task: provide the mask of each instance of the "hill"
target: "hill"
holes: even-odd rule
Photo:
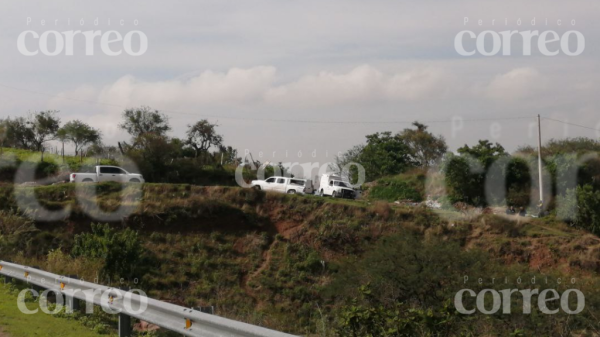
[[[74,274],[106,284],[123,278],[124,282],[147,291],[150,296],[188,306],[215,305],[220,315],[293,333],[311,335],[364,335],[361,331],[377,331],[374,326],[397,327],[423,335],[470,333],[480,335],[490,331],[502,335],[514,333],[549,335],[566,328],[582,333],[596,328],[599,301],[600,240],[595,236],[552,219],[511,219],[491,214],[469,215],[446,211],[437,213],[422,207],[395,206],[384,202],[373,203],[304,196],[273,194],[238,188],[159,184],[145,184],[139,194],[136,185],[103,184],[82,186],[78,201],[74,184],[35,187],[0,186],[1,258],[39,267],[57,273]],[[531,288],[531,283],[517,283],[517,279],[529,280],[533,278],[550,280],[534,287],[557,289],[560,293],[575,286],[585,294],[586,306],[582,314],[530,315],[458,315],[450,304],[457,291],[466,287],[477,291],[482,289]],[[48,210],[71,208],[67,217],[45,222],[32,196]],[[129,215],[112,221],[96,221],[97,212],[117,210],[123,204]],[[491,284],[491,278],[510,280],[503,284]],[[575,284],[557,282],[557,278],[578,280]],[[522,303],[516,298],[511,305],[518,311]],[[101,209],[92,207],[95,193]]]

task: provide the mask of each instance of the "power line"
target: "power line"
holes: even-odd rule
[[[236,117],[199,114],[187,112],[163,109],[156,109],[165,113],[187,115],[205,118],[237,120],[253,122],[295,123],[308,124],[411,124],[415,121],[346,121],[306,120],[284,119],[252,118]],[[462,118],[446,120],[440,120],[418,121],[427,124],[457,122],[470,122],[493,121],[531,119],[535,116],[518,116],[520,117],[488,118],[462,119]],[[101,105],[126,109],[130,107],[105,102],[79,99],[63,96],[62,99],[78,102],[96,105]],[[0,83],[0,87],[50,97],[57,97],[58,95],[9,86]]]
[[[555,119],[544,117],[540,117],[543,119],[561,123],[568,125],[574,126],[587,129],[593,130],[599,132],[600,132],[600,129],[595,128],[582,125],[568,122],[563,121]]]

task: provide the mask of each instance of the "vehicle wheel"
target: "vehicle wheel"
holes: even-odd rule
[[[258,191],[262,190],[261,189],[261,187],[257,185],[258,186],[254,186],[253,188]]]
[[[287,193],[290,194],[296,194],[296,191],[294,190],[288,190]]]
[[[86,183],[93,182],[93,180],[89,179],[84,179],[82,182]]]
[[[322,188],[319,193],[319,196],[324,197],[324,194]]]
[[[133,178],[135,179],[131,179],[130,182],[135,183],[140,183],[140,180]]]
[[[337,194],[335,190],[333,193],[332,191],[332,198],[337,198]]]

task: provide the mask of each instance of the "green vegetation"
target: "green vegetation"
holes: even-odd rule
[[[564,197],[559,197],[557,216],[576,227],[584,229],[598,235],[600,234],[600,191],[594,189],[589,185],[578,186],[574,189],[569,189]]]
[[[93,330],[65,316],[58,317],[49,315],[39,310],[36,314],[26,315],[20,312],[17,306],[17,299],[18,291],[3,284],[0,287],[0,331],[7,333],[12,337],[49,336],[80,337],[86,337],[107,336],[98,333]],[[36,304],[31,302],[26,304],[30,310],[34,310],[38,308]]]
[[[402,174],[397,176],[387,177],[377,180],[376,185],[368,189],[368,198],[370,199],[385,200],[391,202],[398,200],[411,200],[417,202],[424,200],[425,178],[425,174]]]
[[[104,264],[102,271],[102,277],[107,278],[114,279],[123,277],[129,279],[136,277],[141,277],[145,274],[144,267],[150,261],[144,261],[145,251],[139,239],[137,232],[127,228],[118,232],[107,225],[91,224],[91,233],[83,233],[75,236],[72,254],[75,257],[84,257],[88,259],[101,259]]]
[[[488,330],[498,334],[553,335],[566,328],[571,332],[584,334],[596,328],[600,296],[596,269],[600,242],[596,237],[568,226],[552,217],[520,223],[492,215],[464,218],[457,213],[451,223],[425,208],[392,207],[387,203],[340,202],[331,199],[266,193],[249,189],[182,185],[144,184],[141,198],[132,192],[134,185],[101,184],[81,186],[85,192],[80,201],[75,201],[75,185],[13,188],[9,185],[0,187],[0,232],[2,258],[63,274],[76,274],[89,280],[99,277],[106,284],[116,277],[125,277],[125,282],[145,290],[150,296],[186,306],[215,305],[219,315],[298,334],[321,336],[345,336],[464,335],[480,335]],[[550,284],[538,286],[564,290],[566,286],[581,289],[586,297],[586,311],[572,317],[564,315],[458,315],[449,301],[457,291],[465,287],[478,291],[484,288],[529,288],[530,284],[516,284],[516,278],[530,279],[535,276],[540,279],[549,278]],[[26,204],[19,206],[14,199],[18,195],[36,195],[41,205],[58,209],[71,206],[71,215],[61,221],[49,222],[25,220],[23,214],[31,214]],[[123,205],[132,207],[131,215],[110,224],[100,224],[85,212],[91,192],[95,192],[103,210],[115,209],[124,194]],[[465,274],[475,281],[479,277],[509,277],[509,285],[463,284]],[[559,277],[577,278],[576,285],[551,283]],[[517,313],[521,304],[516,300],[511,306]],[[150,267],[146,269],[131,268],[141,265]]]

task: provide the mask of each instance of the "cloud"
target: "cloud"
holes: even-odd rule
[[[224,73],[218,73],[211,71],[206,71],[197,76],[187,79],[179,80],[157,81],[152,82],[139,80],[132,76],[125,76],[103,89],[99,97],[101,101],[116,102],[120,105],[130,106],[134,105],[167,106],[183,106],[191,104],[211,104],[220,103],[224,104],[237,103],[247,103],[260,99],[261,95],[274,83],[276,70],[272,67],[256,67],[247,69],[233,68]]]
[[[266,101],[281,104],[325,105],[375,101],[390,101],[428,99],[437,97],[445,77],[444,73],[436,69],[422,69],[405,72],[388,74],[368,65],[364,65],[355,68],[346,73],[340,74],[329,72],[322,72],[317,75],[305,76],[292,83],[273,88],[266,93]]]
[[[194,76],[164,81],[143,81],[130,75],[122,77],[113,83],[97,90],[88,85],[58,95],[51,100],[52,105],[68,104],[79,101],[98,101],[108,106],[123,107],[146,105],[168,109],[187,108],[191,106],[223,105],[227,106],[252,104],[256,105],[291,106],[297,107],[310,106],[350,105],[359,102],[392,101],[407,101],[429,99],[439,97],[444,91],[447,74],[437,69],[429,68],[412,70],[405,72],[387,73],[368,65],[362,65],[344,73],[322,72],[315,75],[306,75],[287,83],[277,85],[277,72],[274,67],[266,66],[255,67],[246,69],[234,68],[226,72],[206,71]]]
[[[546,80],[535,68],[527,67],[514,69],[504,74],[497,75],[484,90],[484,95],[489,98],[496,100],[507,100],[511,101],[524,99],[540,93],[546,89]]]

